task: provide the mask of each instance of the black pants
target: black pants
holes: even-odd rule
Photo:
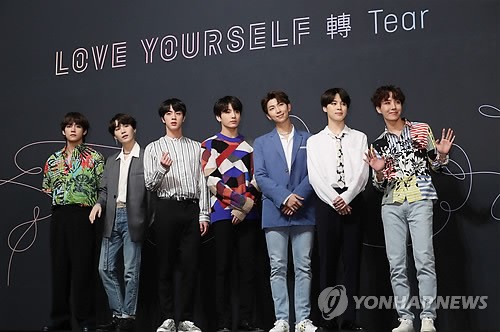
[[[359,285],[359,280],[360,260],[362,241],[362,228],[361,215],[363,207],[363,202],[362,195],[360,194],[349,204],[352,208],[352,214],[343,216],[338,213],[330,206],[319,200],[316,207],[316,223],[319,259],[320,291],[328,287],[332,287],[340,283],[337,277],[337,268],[341,257],[344,267],[343,276],[343,283],[346,288],[346,292],[349,300],[347,308],[343,315],[344,320],[354,321],[356,317],[354,296],[358,295]]]
[[[197,282],[198,262],[200,242],[199,207],[197,202],[189,201],[157,200],[155,220],[152,226],[155,234],[158,264],[158,277],[159,311],[161,320],[170,319],[175,319],[174,300],[174,278],[177,266],[181,273],[181,281],[179,297],[180,321],[186,320],[193,321],[194,297]]]
[[[255,302],[256,253],[258,249],[257,244],[257,238],[260,227],[260,222],[256,220],[245,220],[237,225],[233,225],[230,220],[220,220],[213,224],[215,239],[215,248],[216,275],[215,279],[216,287],[216,303],[217,323],[218,327],[226,327],[231,329],[232,323],[232,315],[231,290],[238,289],[239,311],[239,322],[244,321],[251,322]],[[237,285],[231,285],[231,274],[234,258],[236,262],[237,280]]]
[[[50,226],[50,248],[52,264],[52,298],[51,319],[53,325],[70,325],[72,318],[72,303],[75,317],[80,326],[87,326],[91,327],[95,325],[95,298],[96,286],[95,235],[94,225],[89,222],[90,207],[81,207],[77,205],[66,205],[62,206],[54,206],[52,212],[52,218]]]

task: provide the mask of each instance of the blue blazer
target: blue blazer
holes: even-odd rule
[[[289,172],[284,152],[279,135],[275,128],[273,131],[257,138],[254,143],[254,170],[257,183],[262,193],[262,228],[302,225],[315,225],[314,201],[316,196],[309,182],[307,168],[307,160],[306,143],[311,134],[303,131],[295,130],[293,141],[292,159],[290,172]],[[291,217],[284,215],[281,211],[282,204],[287,197],[293,193],[305,198],[304,205]]]

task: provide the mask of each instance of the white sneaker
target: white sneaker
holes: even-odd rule
[[[176,332],[176,330],[175,323],[173,319],[167,319],[157,328],[156,332]]]
[[[433,319],[431,318],[423,318],[421,321],[421,332],[436,332],[436,328],[435,328]]]
[[[268,332],[289,332],[289,325],[287,321],[283,320],[278,320],[274,323],[274,327]]]
[[[178,326],[177,331],[180,332],[201,332],[201,329],[194,324],[193,322],[189,321],[181,321]]]
[[[396,328],[393,329],[392,332],[414,332],[413,323],[414,322],[410,319],[404,319],[400,318],[399,321],[400,321],[400,325]]]
[[[295,332],[313,332],[317,330],[317,327],[313,325],[312,321],[308,319],[304,319],[295,325]]]

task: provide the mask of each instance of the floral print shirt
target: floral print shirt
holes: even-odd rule
[[[82,206],[92,206],[96,203],[99,185],[103,173],[104,165],[104,158],[102,154],[84,144],[76,146],[70,157],[66,153],[66,146],[49,157],[44,167],[44,175],[42,185],[42,190],[52,195],[52,205],[61,205],[76,204]]]
[[[440,162],[437,153],[436,144],[431,129],[428,124],[419,122],[411,122],[405,119],[405,125],[399,137],[387,131],[387,127],[372,145],[378,156],[385,158],[385,167],[382,171],[383,175],[382,181],[377,181],[375,173],[373,170],[373,184],[379,190],[384,192],[382,204],[402,203],[406,200],[409,202],[413,202],[426,199],[437,200],[437,194],[432,182],[430,173],[430,169],[437,171],[444,165],[448,163],[448,156],[444,162]]]

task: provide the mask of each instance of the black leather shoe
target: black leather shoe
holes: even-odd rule
[[[231,332],[231,329],[227,327],[218,327],[216,330],[216,332]]]
[[[131,318],[120,318],[119,320],[118,327],[118,331],[124,331],[122,332],[132,331],[134,327],[135,319]]]
[[[109,322],[105,324],[97,326],[96,332],[100,332],[117,331],[119,325],[119,321],[120,319],[114,316],[113,316],[112,320]]]
[[[43,332],[56,331],[71,331],[72,329],[71,325],[68,321],[68,323],[64,323],[51,325],[44,326],[42,329]]]
[[[331,319],[333,320],[328,320],[321,323],[321,329],[324,331],[338,331],[339,325],[338,327],[338,323],[336,319]]]
[[[252,331],[256,332],[259,331],[263,331],[263,330],[259,328],[254,326],[248,321],[242,320],[238,326],[238,331]]]
[[[351,331],[366,332],[366,330],[365,329],[354,322],[352,321],[343,321],[341,325],[341,330],[347,331]]]

